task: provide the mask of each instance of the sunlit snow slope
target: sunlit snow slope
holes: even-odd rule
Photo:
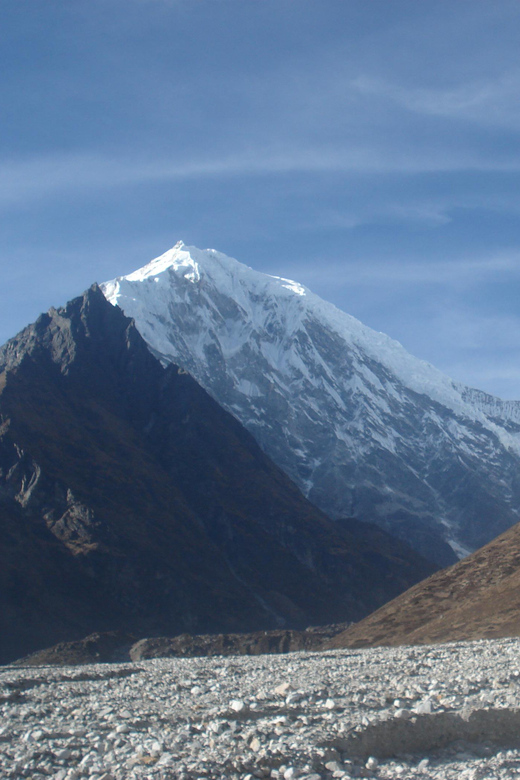
[[[411,356],[398,342],[372,330],[294,281],[262,274],[215,250],[201,250],[179,244],[138,271],[101,285],[106,297],[132,317],[154,353],[185,368],[226,408],[244,423],[268,454],[300,485],[307,497],[333,517],[353,516],[378,523],[441,564],[481,545],[520,519],[520,403],[506,402],[452,381],[431,365]]]

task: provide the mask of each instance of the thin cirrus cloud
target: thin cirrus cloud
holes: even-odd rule
[[[397,150],[356,147],[340,148],[317,147],[299,149],[259,149],[179,162],[174,159],[140,160],[133,157],[128,159],[93,153],[53,154],[0,162],[0,202],[4,207],[27,199],[51,196],[72,190],[78,191],[175,180],[243,176],[266,176],[279,174],[304,173],[412,174],[465,171],[488,172],[518,172],[520,168],[520,156],[515,154],[508,160],[494,160],[492,155],[480,156],[469,151],[463,152],[443,150],[428,154],[428,150]],[[395,205],[393,209],[395,217],[414,217],[440,223],[448,220],[440,211]]]
[[[314,280],[322,280],[324,277],[334,279],[336,286],[371,285],[395,285],[401,288],[407,286],[416,287],[422,285],[444,285],[452,290],[458,284],[466,286],[482,284],[488,279],[495,279],[497,275],[520,280],[520,251],[494,253],[486,257],[467,258],[454,258],[450,260],[433,260],[429,258],[427,262],[409,260],[389,259],[382,261],[372,261],[340,260],[320,263],[318,267],[306,267],[303,277],[300,271],[300,279],[311,286]]]
[[[497,125],[513,129],[520,125],[520,70],[504,73],[493,79],[483,79],[455,85],[448,88],[426,88],[418,86],[405,86],[380,79],[362,76],[351,81],[351,87],[360,94],[377,99],[386,99],[414,113],[449,118],[459,119],[484,125]]]
[[[433,228],[445,225],[452,221],[449,212],[455,201],[440,204],[426,202],[422,203],[386,203],[378,207],[359,203],[349,211],[330,210],[320,214],[313,220],[302,221],[298,226],[300,230],[312,231],[317,228],[328,230],[350,230],[362,226],[384,223],[390,224],[411,223]]]

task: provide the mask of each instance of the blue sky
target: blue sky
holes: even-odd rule
[[[297,279],[367,324],[390,335],[455,378],[503,397],[520,399],[520,53],[520,3],[469,0],[69,0],[8,0],[0,5],[0,37],[3,62],[0,79],[0,247],[0,343],[52,305],[60,305],[90,285],[136,269],[177,242],[217,248],[260,270]]]

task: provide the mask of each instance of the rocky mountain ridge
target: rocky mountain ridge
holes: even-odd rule
[[[405,546],[378,530],[348,519],[335,524],[309,503],[281,470],[273,464],[239,422],[215,402],[185,371],[170,363],[166,368],[152,355],[132,322],[94,287],[61,309],[48,312],[0,349],[0,663],[61,641],[79,639],[94,631],[126,631],[142,636],[253,630],[334,622],[359,618],[431,572],[432,567]]]

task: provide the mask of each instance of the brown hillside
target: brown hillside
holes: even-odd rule
[[[462,561],[433,575],[388,603],[368,617],[334,638],[330,647],[366,647],[384,645],[423,644],[458,640],[520,636],[520,523]]]

